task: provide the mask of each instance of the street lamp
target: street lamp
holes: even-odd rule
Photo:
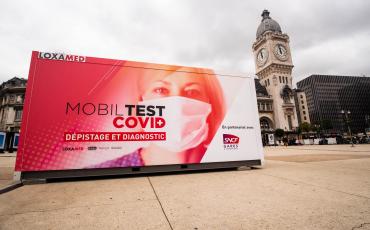
[[[316,133],[319,139],[321,138],[320,131],[320,124],[314,124],[315,130],[316,128]]]
[[[364,133],[367,138],[368,136],[368,132],[370,132],[370,115],[365,115],[365,123],[366,121],[365,133]]]
[[[347,126],[348,131],[350,136],[351,146],[354,147],[353,139],[352,138],[352,134],[349,123],[350,122],[349,117],[351,113],[349,110],[345,111],[346,110],[341,110],[341,114],[343,115],[343,118]]]

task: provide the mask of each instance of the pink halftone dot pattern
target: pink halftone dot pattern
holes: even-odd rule
[[[87,146],[92,144],[78,142],[64,143],[63,136],[64,132],[84,132],[95,131],[101,129],[104,122],[98,119],[91,119],[92,122],[85,119],[82,121],[76,117],[72,118],[67,118],[62,122],[59,123],[55,122],[44,126],[30,132],[33,137],[26,140],[25,144],[27,151],[31,154],[25,154],[24,160],[24,164],[29,166],[23,169],[24,171],[41,170],[51,170],[74,169],[81,168],[82,164],[82,155]],[[64,151],[63,147],[76,148],[83,148],[83,150],[73,151]]]
[[[63,137],[65,132],[87,132],[136,131],[113,128],[112,119],[116,116],[111,114],[104,116],[95,115],[89,116],[73,113],[66,115],[66,102],[76,105],[76,103],[90,103],[96,105],[100,103],[124,105],[129,104],[136,104],[138,99],[137,90],[138,80],[147,75],[151,77],[153,73],[168,74],[157,70],[153,72],[138,68],[117,68],[111,65],[102,65],[95,63],[69,63],[53,61],[40,61],[35,80],[33,95],[34,99],[30,107],[29,120],[27,132],[27,139],[21,148],[24,153],[22,156],[23,170],[46,170],[69,169],[79,169],[97,163],[125,155],[137,149],[136,143],[132,143],[64,142]],[[87,146],[100,146],[104,147],[119,146],[123,148],[118,151],[110,149],[109,151],[87,151]],[[83,148],[83,150],[71,151],[64,151],[63,147],[78,148]],[[165,67],[174,71],[179,67]],[[159,68],[155,65],[155,69]]]

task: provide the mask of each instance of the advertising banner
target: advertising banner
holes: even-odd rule
[[[128,167],[237,161],[252,160],[259,160],[263,158],[254,82],[254,78],[243,76],[220,75],[209,69],[156,64],[97,58],[56,53],[47,53],[33,51],[27,89],[15,171],[37,171]]]
[[[274,134],[268,134],[268,136],[269,142],[268,140],[269,145],[274,145],[275,143],[275,141]]]
[[[0,132],[0,149],[4,149],[5,147],[6,133],[4,132]]]

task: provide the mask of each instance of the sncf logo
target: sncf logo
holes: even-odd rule
[[[43,52],[39,52],[39,53],[38,57],[41,59],[61,60],[63,61],[80,62],[84,62],[86,61],[86,57],[84,56],[73,55],[60,53],[53,53]]]
[[[223,142],[225,145],[234,144],[239,144],[239,137],[235,136],[236,135],[227,134],[223,134]]]
[[[239,137],[231,134],[223,134],[223,142],[224,150],[237,150],[239,146]]]

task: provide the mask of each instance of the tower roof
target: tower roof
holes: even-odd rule
[[[280,25],[268,15],[271,13],[267,10],[264,10],[261,15],[262,16],[262,20],[259,26],[258,27],[256,35],[257,38],[263,35],[266,31],[270,31],[275,32],[282,33]]]

